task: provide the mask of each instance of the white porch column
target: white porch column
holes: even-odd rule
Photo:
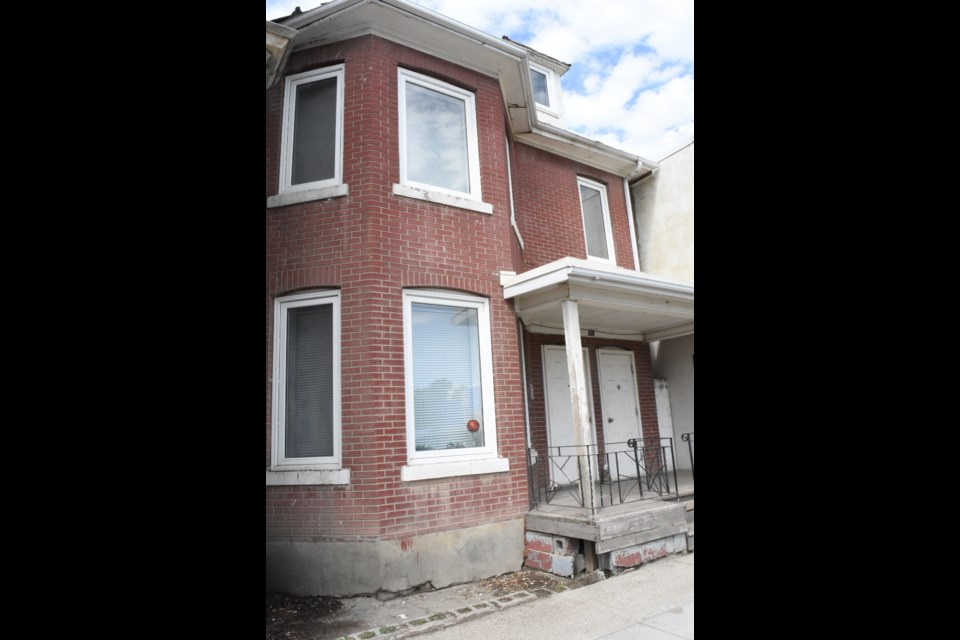
[[[594,444],[589,419],[588,399],[580,333],[580,328],[577,301],[566,299],[562,303],[565,343],[572,409],[571,416],[579,455],[591,453],[590,445]],[[580,478],[585,507],[592,513],[596,505],[596,500],[593,469],[595,462],[591,456],[585,455],[579,459]]]

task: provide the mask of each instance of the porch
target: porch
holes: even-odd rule
[[[693,474],[679,471],[670,420],[660,421],[648,344],[693,335],[694,291],[692,284],[605,264],[567,257],[520,274],[500,273],[505,298],[511,300],[520,319],[525,388],[530,411],[528,432],[530,508],[526,518],[525,564],[568,576],[585,569],[627,567],[688,549],[687,535],[692,524]],[[542,395],[537,387],[543,379]]]
[[[603,452],[595,447],[555,447],[544,454],[529,453],[529,479],[531,506],[526,518],[527,542],[527,563],[563,575],[567,568],[575,574],[581,567],[587,570],[625,568],[674,553],[693,549],[693,519],[694,477],[691,470],[676,469],[672,438],[665,438],[645,444],[638,440],[608,444]],[[593,482],[580,482],[581,477],[592,477]]]

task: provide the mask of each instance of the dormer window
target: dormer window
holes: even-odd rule
[[[534,91],[535,101],[539,104],[548,107],[550,106],[547,75],[537,70],[531,69],[530,72]]]
[[[557,111],[557,101],[554,96],[554,75],[552,71],[544,67],[531,63],[530,68],[530,75],[536,104],[551,111]]]

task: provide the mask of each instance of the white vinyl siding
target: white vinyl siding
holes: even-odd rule
[[[474,94],[424,75],[399,68],[398,73],[399,100],[400,176],[402,185],[474,200],[481,200],[479,160]]]

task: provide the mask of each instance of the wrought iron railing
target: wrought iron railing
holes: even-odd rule
[[[691,476],[695,485],[694,449],[694,433],[689,432],[681,435],[681,440],[687,443],[688,447],[691,469]]]
[[[549,447],[534,458],[532,451],[528,451],[528,473],[531,509],[540,504],[574,508],[588,507],[590,485],[580,480],[588,473],[593,477],[594,509],[654,498],[678,496],[675,456],[672,438],[661,438],[646,441],[635,439],[619,443],[606,443],[601,451],[597,445]]]

